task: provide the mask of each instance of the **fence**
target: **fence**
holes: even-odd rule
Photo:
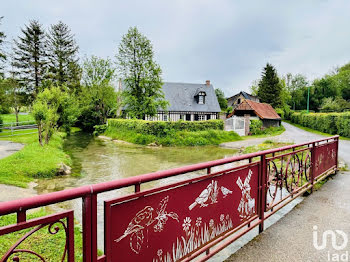
[[[264,229],[264,221],[280,209],[308,190],[312,193],[313,185],[337,170],[339,137],[335,136],[326,139],[228,158],[113,181],[66,190],[8,202],[0,203],[0,216],[17,212],[17,224],[0,227],[0,236],[28,228],[32,229],[19,239],[2,257],[0,261],[19,261],[22,253],[29,253],[44,261],[43,254],[38,254],[33,251],[19,248],[20,244],[28,239],[39,230],[46,228],[52,234],[62,229],[65,233],[65,248],[62,252],[62,260],[74,261],[74,243],[73,224],[74,214],[71,210],[26,221],[27,210],[78,198],[82,199],[82,215],[83,261],[187,261],[197,258],[201,261],[206,260],[249,231],[258,226],[261,233]],[[97,235],[98,197],[100,193],[133,186],[134,193],[104,201],[104,253],[101,257],[97,255]],[[147,182],[166,179],[170,177],[182,178],[171,184],[167,184],[146,190],[142,188]],[[180,175],[191,173],[192,178],[184,177]],[[199,176],[198,171],[205,172]]]
[[[37,133],[37,126],[35,122],[36,121],[23,121],[21,122],[11,122],[0,124],[0,137],[6,137],[20,135],[28,134]]]
[[[228,131],[234,131],[241,136],[244,136],[245,134],[245,122],[244,117],[240,117],[234,116],[225,120],[225,130]]]

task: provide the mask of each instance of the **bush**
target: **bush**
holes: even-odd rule
[[[96,136],[105,132],[107,128],[107,125],[103,124],[105,125],[98,125],[94,126],[94,130],[93,134]]]
[[[292,122],[321,132],[333,134],[338,134],[346,137],[350,137],[350,112],[342,113],[308,113],[310,114],[295,112],[291,116],[291,120]]]
[[[194,132],[194,131],[217,130],[224,130],[224,122],[221,120],[195,121],[196,122],[184,121],[178,121],[174,122],[168,121],[153,121],[137,120],[115,119],[108,119],[108,127],[113,128],[120,130],[132,130],[138,133],[147,135],[151,135],[155,136],[162,137],[170,135],[174,132],[181,131],[189,131]]]
[[[250,123],[250,133],[253,135],[258,135],[263,133],[262,128],[263,123],[262,122],[261,120],[251,120]]]

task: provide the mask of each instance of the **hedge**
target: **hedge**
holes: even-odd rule
[[[313,129],[326,133],[335,134],[346,137],[350,137],[350,112],[340,113],[308,113],[310,114],[296,112],[292,113],[290,118],[292,122]]]
[[[170,121],[150,121],[140,120],[118,119],[108,119],[108,128],[116,128],[122,130],[132,130],[142,134],[152,135],[159,136],[166,136],[169,132],[184,131],[194,131],[217,130],[224,130],[224,124],[223,120],[219,120],[197,121],[193,122],[189,121],[178,121],[174,122]]]

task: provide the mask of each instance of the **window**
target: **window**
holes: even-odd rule
[[[184,120],[184,116],[186,115],[180,114],[180,120]]]
[[[191,114],[186,114],[186,121],[191,121]]]
[[[198,100],[198,104],[204,104],[204,96],[200,95]]]
[[[201,121],[206,120],[205,117],[205,115],[198,115],[198,120]]]
[[[241,99],[239,98],[238,97],[237,104],[240,104],[241,103]]]
[[[163,115],[163,121],[168,121],[168,115]]]

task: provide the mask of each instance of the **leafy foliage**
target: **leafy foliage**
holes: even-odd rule
[[[45,138],[45,144],[48,144],[53,134],[61,124],[66,130],[69,130],[70,126],[75,123],[78,113],[77,109],[74,102],[75,102],[73,98],[69,96],[66,92],[62,92],[60,87],[56,87],[52,86],[51,88],[46,88],[43,92],[39,93],[33,105],[33,112],[32,112],[38,126],[38,136],[39,142],[42,147]]]
[[[114,89],[113,84],[113,80],[115,80],[115,70],[113,67],[112,62],[108,59],[104,59],[93,56],[89,59],[85,59],[83,67],[83,85],[79,94],[80,98],[81,114],[79,118],[79,123],[83,129],[91,131],[95,125],[105,124],[108,117],[115,117],[119,107],[118,99],[119,95]]]
[[[145,116],[154,116],[159,108],[166,110],[168,103],[164,98],[164,94],[162,88],[161,70],[158,64],[156,64],[153,58],[154,52],[150,40],[140,33],[136,27],[131,27],[126,35],[124,35],[120,44],[117,57],[118,69],[124,82],[125,88],[123,91],[123,99],[125,106],[125,110],[129,117],[140,119],[145,119]]]
[[[322,132],[332,134],[338,134],[345,137],[350,137],[350,112],[340,113],[308,113],[310,114],[294,112],[291,116],[291,121],[294,123]]]
[[[218,100],[221,110],[227,110],[227,101],[225,97],[224,93],[221,89],[217,88],[216,87],[215,92],[216,96]]]
[[[192,146],[213,145],[217,145],[223,142],[234,141],[242,139],[234,132],[223,131],[223,120],[213,120],[192,122],[182,121],[172,122],[154,121],[134,120],[108,119],[108,126],[104,134],[113,138],[114,139],[121,139],[132,143],[146,145],[152,143],[159,145],[170,146]],[[96,131],[102,128],[99,126]]]
[[[261,120],[251,120],[250,127],[250,135],[275,135],[279,133],[281,133],[286,130],[285,129],[282,125],[278,127],[274,127],[272,126],[267,128],[263,127],[263,124]]]
[[[23,35],[18,37],[18,40],[15,40],[15,45],[13,50],[14,56],[12,63],[18,74],[20,79],[25,83],[26,91],[31,94],[36,95],[40,91],[38,86],[40,86],[46,71],[46,66],[47,62],[46,51],[45,43],[46,39],[44,30],[39,22],[35,20],[31,20],[28,26],[26,24],[24,29],[21,29]]]
[[[260,99],[260,102],[267,103],[271,104],[274,107],[278,107],[283,105],[282,96],[282,86],[279,78],[278,77],[276,70],[271,64],[267,63],[267,64],[263,71],[261,80],[259,81],[258,88],[258,95]]]
[[[67,25],[61,21],[56,24],[51,26],[47,37],[48,61],[49,59],[48,68],[48,78],[51,79],[54,84],[59,85],[66,85],[71,92],[74,91],[75,86],[79,86],[81,75],[81,71],[78,62],[77,53],[78,55],[78,47],[74,38],[74,36]]]
[[[138,133],[159,136],[165,136],[174,131],[188,131],[192,132],[196,131],[213,130],[224,130],[224,124],[222,120],[195,121],[194,122],[188,121],[154,121],[136,120],[114,119],[108,119],[108,127],[114,128],[117,130],[133,130]]]

